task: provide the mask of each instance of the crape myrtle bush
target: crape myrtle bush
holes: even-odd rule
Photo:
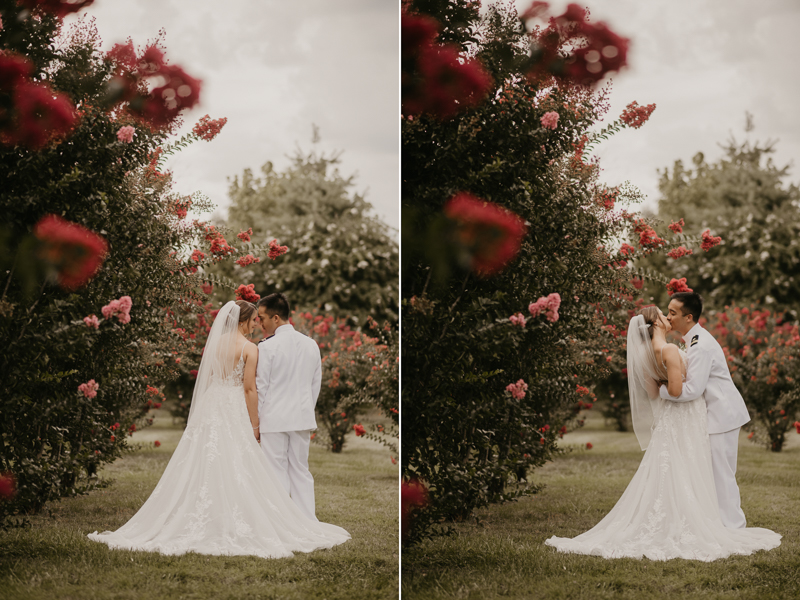
[[[166,64],[157,43],[137,52],[130,43],[103,54],[94,26],[84,21],[70,31],[62,32],[60,19],[39,8],[24,11],[11,0],[0,1],[0,61],[23,56],[31,65],[31,77],[50,87],[74,114],[69,130],[60,129],[47,118],[47,107],[32,107],[30,98],[18,92],[28,83],[17,79],[17,91],[0,90],[0,99],[11,112],[0,139],[0,206],[3,212],[2,255],[4,276],[0,315],[0,378],[5,386],[0,405],[0,472],[11,472],[17,485],[13,499],[0,503],[0,520],[7,524],[41,508],[46,501],[80,493],[98,484],[96,474],[100,465],[115,460],[126,446],[126,434],[148,423],[148,410],[162,397],[158,387],[177,374],[176,365],[181,364],[178,307],[191,307],[205,296],[196,291],[201,275],[186,257],[187,250],[206,242],[200,232],[182,221],[191,202],[201,211],[209,206],[201,197],[182,198],[171,192],[171,176],[159,171],[159,157],[198,139],[210,139],[208,122],[172,145],[164,145],[180,124],[177,111],[196,101],[200,84],[176,66]],[[160,74],[160,93],[150,96],[145,78]]]
[[[639,126],[647,117],[635,106],[596,134],[588,131],[607,111],[606,90],[598,92],[565,78],[531,70],[528,36],[513,11],[495,6],[482,19],[474,2],[408,2],[403,29],[404,89],[402,210],[403,214],[403,475],[408,480],[425,482],[424,500],[404,508],[406,541],[410,543],[440,530],[442,521],[467,518],[475,508],[536,491],[526,481],[528,471],[545,463],[557,450],[557,438],[582,422],[581,411],[595,399],[587,384],[608,370],[603,349],[614,340],[597,308],[620,301],[633,290],[624,254],[608,250],[619,239],[632,239],[640,254],[672,246],[642,220],[619,207],[640,200],[637,190],[626,186],[610,189],[597,182],[598,169],[585,148],[627,126]],[[432,64],[445,53],[412,47],[432,15],[439,21],[440,41],[456,45],[469,56],[453,72],[471,69],[468,85],[452,93],[456,106],[441,100],[446,95],[436,86],[452,79],[431,77]],[[536,29],[531,36],[547,49],[547,35]],[[624,52],[626,40],[613,36],[619,52]],[[435,89],[435,101],[425,98],[425,90]]]

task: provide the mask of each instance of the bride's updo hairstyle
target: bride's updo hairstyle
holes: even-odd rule
[[[649,325],[648,332],[650,339],[652,340],[655,329],[660,320],[660,316],[658,308],[655,306],[646,306],[641,309],[638,314],[642,315],[646,324]]]
[[[251,303],[244,300],[237,300],[236,304],[239,308],[239,318],[238,322],[240,323],[249,321],[256,309],[255,305]]]

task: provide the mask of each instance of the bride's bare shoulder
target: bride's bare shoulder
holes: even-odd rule
[[[674,357],[675,358],[679,357],[680,351],[677,345],[672,343],[666,343],[662,349],[662,353],[665,359]]]

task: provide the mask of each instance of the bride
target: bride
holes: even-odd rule
[[[283,488],[257,442],[259,428],[255,379],[258,349],[244,337],[255,329],[257,313],[253,304],[241,300],[228,302],[219,312],[211,328],[198,372],[186,429],[157,486],[139,511],[117,531],[88,534],[91,540],[105,543],[111,548],[153,551],[171,555],[193,552],[212,555],[253,555],[265,558],[289,557],[294,552],[307,552],[340,544],[351,538],[347,531],[337,526],[310,520],[298,509]]]
[[[544,543],[564,552],[601,556],[605,558],[648,558],[652,560],[665,560],[677,558],[711,561],[735,554],[750,554],[758,550],[768,550],[780,545],[781,535],[763,528],[728,529],[724,526],[720,516],[712,469],[705,399],[701,397],[689,402],[672,402],[659,398],[659,382],[667,381],[670,394],[676,396],[680,394],[686,369],[684,352],[666,341],[666,333],[672,329],[669,322],[656,306],[642,308],[630,321],[627,340],[627,366],[632,419],[637,439],[645,453],[639,468],[617,504],[594,528],[574,538],[551,537]]]

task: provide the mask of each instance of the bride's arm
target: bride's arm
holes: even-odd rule
[[[245,353],[244,386],[245,398],[248,412],[254,436],[258,442],[260,440],[258,406],[258,398],[256,384],[256,369],[258,361],[258,348],[254,344],[248,343],[245,349]]]
[[[678,348],[673,344],[666,344],[662,351],[667,370],[668,379],[667,390],[671,396],[676,397],[681,396],[683,385],[683,375],[682,362]]]

